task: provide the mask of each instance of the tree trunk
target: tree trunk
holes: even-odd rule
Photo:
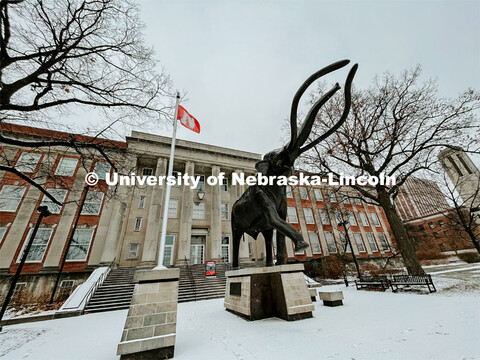
[[[412,275],[425,275],[425,274],[416,255],[415,243],[410,239],[403,223],[397,213],[395,208],[391,203],[389,194],[382,188],[377,188],[378,199],[380,204],[384,211],[393,234],[402,256],[405,265],[409,274]]]
[[[466,230],[466,231],[474,245],[478,253],[480,254],[480,243],[477,239],[471,228],[467,229]]]

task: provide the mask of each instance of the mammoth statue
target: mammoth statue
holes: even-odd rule
[[[265,240],[266,250],[266,266],[273,266],[272,246],[273,230],[277,229],[277,265],[285,264],[285,237],[291,238],[295,246],[295,251],[301,251],[309,246],[300,233],[286,222],[287,213],[286,186],[277,184],[267,185],[256,185],[248,187],[248,188],[232,207],[231,220],[233,239],[233,267],[238,269],[239,261],[239,248],[242,235],[246,233],[256,239],[259,233],[262,233]],[[307,79],[298,90],[293,99],[290,116],[291,136],[290,142],[282,148],[267,153],[262,160],[257,162],[255,166],[257,172],[267,176],[288,176],[292,174],[294,162],[302,153],[311,149],[336,131],[345,121],[349,113],[351,102],[351,85],[358,66],[354,65],[348,74],[345,85],[345,106],[342,115],[336,124],[324,134],[303,147],[310,134],[311,129],[319,110],[340,88],[338,83],[314,104],[308,113],[299,131],[297,131],[297,110],[299,101],[301,97],[314,80],[345,66],[351,61],[343,60],[334,63],[316,72]]]

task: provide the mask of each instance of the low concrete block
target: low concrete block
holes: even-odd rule
[[[325,292],[319,292],[319,298],[323,301],[323,305],[332,307],[344,305],[342,300],[344,299],[342,291],[333,291],[329,292],[323,291]]]

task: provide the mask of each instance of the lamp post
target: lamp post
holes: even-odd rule
[[[48,209],[48,207],[44,205],[45,206],[39,206],[36,210],[40,212],[38,219],[34,228],[32,232],[29,240],[23,252],[22,257],[16,272],[12,278],[9,290],[7,294],[1,310],[0,311],[0,321],[1,321],[13,294],[15,289],[16,284],[19,278],[24,265],[38,230],[39,226],[41,222],[44,217],[48,217],[51,213]],[[2,328],[0,325],[0,332]]]
[[[88,193],[88,189],[92,186],[90,185],[86,185],[83,191],[82,195],[79,209],[70,235],[65,253],[65,255],[63,256],[61,264],[52,293],[51,297],[47,306],[52,306],[53,301],[63,270],[69,250],[78,224],[79,218],[83,209],[84,204],[86,197]]]
[[[361,275],[360,272],[359,267],[355,254],[354,254],[352,245],[347,229],[346,224],[348,224],[348,221],[345,220],[337,224],[344,227],[345,235],[348,244],[350,247],[352,256],[357,272],[359,279]],[[344,250],[346,253],[346,248]]]

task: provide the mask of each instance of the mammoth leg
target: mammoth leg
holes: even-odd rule
[[[273,234],[273,230],[271,228],[270,230],[266,230],[262,232],[263,236],[265,240],[266,256],[266,266],[273,266],[272,243]]]
[[[277,248],[277,260],[276,265],[281,265],[285,264],[286,257],[285,244],[285,235],[277,230],[276,238]]]
[[[233,230],[233,265],[232,263],[233,268],[238,268],[239,266],[239,250],[241,238],[243,234],[243,232],[238,230]]]

